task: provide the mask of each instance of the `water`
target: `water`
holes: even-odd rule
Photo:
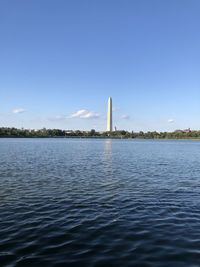
[[[99,266],[153,266],[200,266],[200,141],[153,141],[119,140],[62,139],[0,139],[0,266]]]

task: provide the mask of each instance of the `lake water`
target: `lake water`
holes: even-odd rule
[[[78,266],[82,267],[103,266],[141,266],[167,266],[200,266],[200,141],[171,141],[72,139],[0,139],[0,266]]]

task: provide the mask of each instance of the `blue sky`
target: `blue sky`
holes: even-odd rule
[[[114,125],[119,129],[124,129],[136,131],[143,130],[169,131],[181,128],[200,129],[200,15],[200,0],[195,0],[65,0],[0,0],[0,126],[32,128],[53,128],[89,130],[93,127],[97,130],[106,130],[107,98],[112,95],[114,110]]]

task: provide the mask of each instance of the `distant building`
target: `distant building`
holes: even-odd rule
[[[179,129],[174,131],[174,132],[179,133],[186,133],[191,132],[191,129],[189,128],[187,129],[181,130]]]

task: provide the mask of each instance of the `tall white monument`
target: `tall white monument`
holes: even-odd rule
[[[108,102],[108,106],[107,121],[107,131],[112,132],[112,99],[113,98],[109,97]]]

